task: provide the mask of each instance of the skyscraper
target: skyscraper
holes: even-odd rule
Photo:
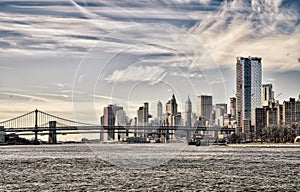
[[[227,104],[216,104],[215,113],[215,124],[219,126],[224,126],[224,117],[226,113],[227,115]]]
[[[283,104],[283,124],[285,125],[289,124],[298,123],[300,122],[300,101],[296,101],[296,99],[294,98],[290,98],[289,101],[284,101]]]
[[[117,105],[111,105],[111,104],[106,107],[104,107],[103,111],[103,115],[101,118],[101,124],[104,126],[114,126],[116,123],[116,115],[117,111],[123,111],[123,107],[115,106]],[[113,140],[117,139],[115,133],[114,129],[110,129],[110,127],[107,131],[107,133],[101,133],[100,136],[100,140],[102,141],[106,141],[110,139],[114,139]]]
[[[200,95],[199,97],[198,95],[197,106],[197,114],[202,120],[206,125],[210,124],[210,122],[212,119],[212,96],[204,95]]]
[[[162,102],[160,101],[158,101],[157,108],[157,113],[158,123],[160,126],[162,119]]]
[[[149,115],[149,103],[145,102],[144,105],[145,106],[139,107],[139,108],[137,112],[137,121],[139,122],[137,122],[139,126],[144,126],[148,125],[149,117],[150,119],[151,115]]]
[[[185,103],[185,106],[186,120],[185,126],[187,127],[191,127],[192,122],[191,124],[192,107],[192,104],[188,95],[188,99]]]
[[[274,100],[274,93],[272,84],[263,84],[262,87],[262,106],[265,107],[272,107],[272,103],[276,102]]]
[[[120,110],[123,110],[123,107],[121,107],[114,105],[111,104],[106,107],[104,107],[103,112],[102,120],[101,124],[104,126],[111,126],[115,125],[116,117],[116,112]]]
[[[171,99],[167,102],[166,106],[166,110],[167,114],[169,114],[173,115],[177,113],[177,104],[176,99],[174,94],[173,94]]]
[[[178,105],[177,104],[176,99],[174,94],[173,94],[171,99],[166,103],[167,122],[167,125],[174,126],[179,125],[181,120],[181,113],[178,113],[177,110]]]
[[[236,72],[236,86],[237,94],[236,92],[237,104],[237,127],[241,127],[243,133],[248,132],[253,132],[250,125],[254,125],[255,119],[255,108],[260,108],[262,99],[261,97],[262,77],[262,69],[261,58],[255,57],[247,57],[249,58],[241,57],[237,57]]]
[[[236,98],[234,97],[230,97],[229,113],[230,114],[232,119],[235,120],[236,118]]]

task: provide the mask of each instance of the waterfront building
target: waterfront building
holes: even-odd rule
[[[185,107],[186,119],[185,126],[187,127],[191,127],[192,123],[192,104],[189,96],[188,95],[188,99],[185,103]]]
[[[274,102],[274,93],[272,84],[263,84],[262,87],[262,106],[265,107],[272,107],[272,105]]]
[[[243,133],[250,133],[254,131],[252,128],[255,123],[255,108],[260,108],[262,99],[261,97],[262,77],[262,67],[261,58],[255,57],[247,57],[249,58],[241,57],[237,57],[236,72],[236,93],[237,109],[236,113],[237,123],[237,127],[240,128]]]
[[[262,134],[262,129],[265,127],[270,127],[277,126],[279,127],[283,125],[283,117],[286,117],[285,122],[290,122],[285,124],[294,123],[298,121],[291,121],[286,118],[291,118],[293,102],[294,101],[291,97],[291,102],[284,102],[284,105],[280,104],[279,105],[279,101],[276,101],[276,103],[272,103],[271,107],[267,106],[264,106],[260,108],[256,108],[255,111],[255,127],[256,133],[258,136]],[[285,110],[282,109],[285,108]],[[293,117],[296,118],[296,116]]]
[[[278,125],[278,121],[277,119],[278,117],[277,112],[278,112],[277,108],[271,107],[272,108],[268,108],[266,111],[266,127],[278,126],[276,125]]]
[[[212,96],[206,95],[199,95],[197,101],[197,114],[199,118],[203,121],[206,126],[208,126],[212,123],[210,123],[212,120]]]
[[[295,99],[296,98],[290,98],[289,101],[284,101],[283,104],[283,116],[282,120],[284,125],[296,123],[299,123],[300,121],[300,101]]]
[[[273,107],[271,108],[267,107],[264,107],[260,108],[256,108],[255,111],[255,129],[258,134],[260,132],[262,128],[267,127],[277,126],[278,124],[278,111],[277,107]]]

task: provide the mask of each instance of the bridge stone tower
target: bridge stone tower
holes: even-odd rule
[[[5,137],[4,126],[0,126],[0,143],[5,143]]]
[[[49,132],[49,136],[48,140],[49,144],[56,144],[57,142],[56,126],[57,121],[56,123],[56,121],[49,121],[49,129],[50,127]]]

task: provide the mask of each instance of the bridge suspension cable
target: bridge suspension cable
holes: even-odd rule
[[[0,126],[4,126],[6,128],[12,128],[10,129],[19,128],[24,128],[49,127],[49,122],[51,121],[55,121],[59,125],[63,125],[68,127],[85,126],[95,126],[95,124],[92,124],[75,121],[64,118],[46,113],[42,111],[36,110],[29,112],[14,118],[1,122],[0,121]]]

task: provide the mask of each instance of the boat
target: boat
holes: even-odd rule
[[[294,141],[294,143],[300,144],[300,136],[297,136]]]

